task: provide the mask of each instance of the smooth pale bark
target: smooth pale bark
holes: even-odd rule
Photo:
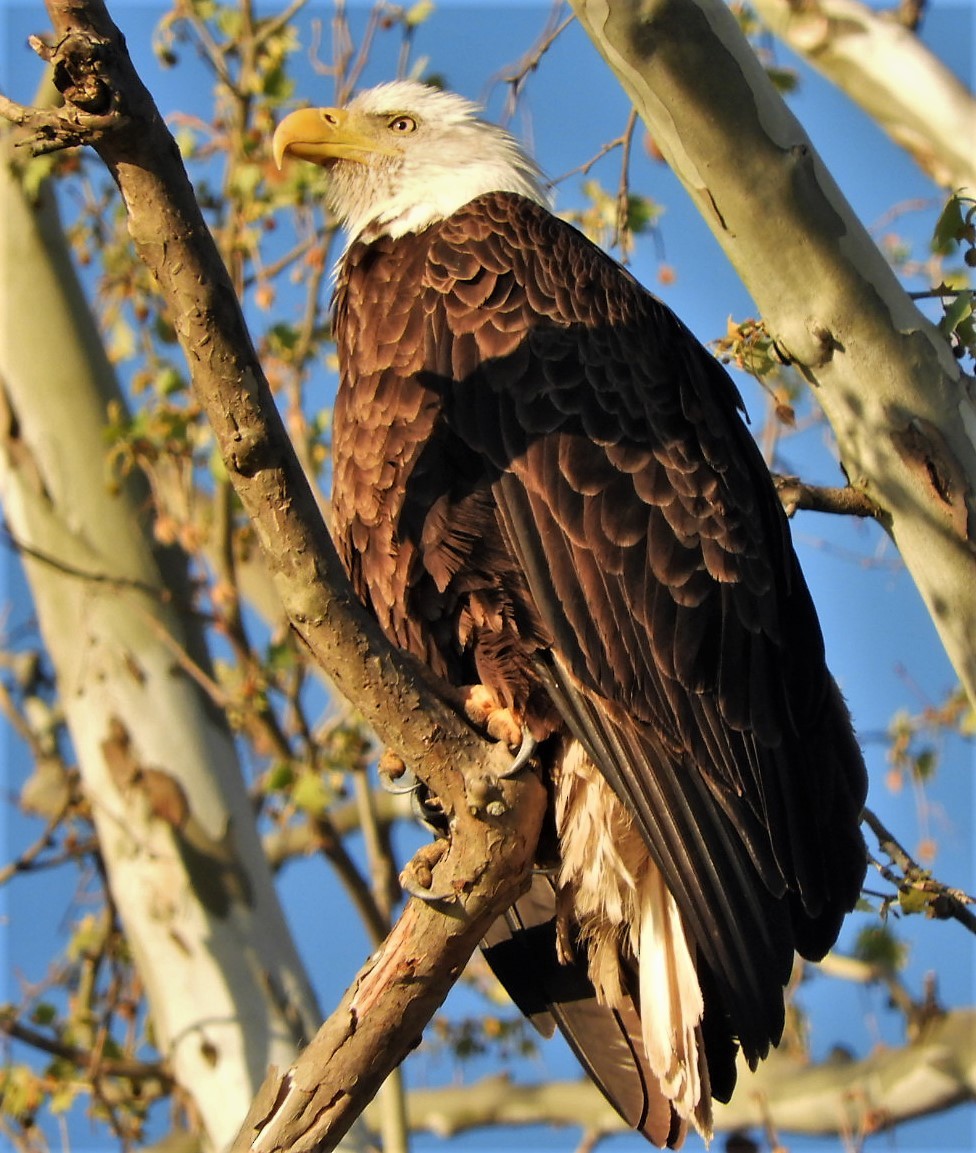
[[[154,546],[146,492],[136,481],[115,484],[106,473],[106,408],[122,399],[69,259],[54,205],[46,194],[37,207],[28,203],[5,158],[0,168],[0,494],[7,523],[20,545],[45,645],[57,674],[60,696],[117,908],[149,997],[156,1041],[184,1091],[193,1099],[214,1150],[231,1140],[270,1064],[287,1065],[318,1023],[319,1012],[275,895],[227,723],[177,661],[179,648],[207,668],[204,644],[186,609],[185,560]]]
[[[752,0],[752,6],[769,29],[854,100],[894,141],[909,152],[924,171],[938,184],[953,190],[969,188],[970,195],[976,194],[976,100],[957,76],[938,59],[912,31],[892,18],[890,13],[873,10],[858,0],[821,0],[800,6],[791,0]],[[960,4],[957,15],[961,37],[972,35],[966,24],[967,14]]]
[[[651,0],[611,3],[606,0],[572,0],[577,15],[639,111],[655,141],[728,254],[780,348],[807,380],[832,425],[849,482],[875,502],[932,616],[948,655],[971,699],[976,702],[976,499],[976,395],[973,380],[963,374],[938,330],[919,312],[842,196],[804,132],[773,87],[722,0]]]
[[[976,1010],[954,1010],[929,1022],[915,1041],[900,1047],[879,1048],[861,1062],[840,1056],[818,1065],[775,1050],[754,1074],[741,1067],[739,1084],[730,1104],[715,1106],[715,1133],[769,1127],[773,1132],[839,1136],[889,1129],[903,1122],[976,1100]],[[591,1082],[556,1082],[539,1085],[517,1085],[500,1075],[461,1088],[414,1090],[407,1099],[411,1130],[426,1130],[445,1138],[477,1127],[548,1123],[581,1127],[595,1132],[623,1132],[626,1127]]]

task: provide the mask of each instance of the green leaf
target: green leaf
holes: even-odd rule
[[[935,750],[931,747],[925,747],[916,754],[913,760],[913,775],[917,781],[922,782],[930,780],[935,774],[938,764],[938,758]]]
[[[111,326],[108,334],[107,349],[110,360],[114,363],[128,360],[134,357],[136,349],[136,334],[132,327],[121,315]]]
[[[662,214],[661,206],[645,196],[632,195],[628,196],[627,214],[627,225],[632,232],[636,234],[642,233],[655,224]]]
[[[181,127],[174,132],[174,138],[181,154],[184,159],[189,159],[194,156],[197,146],[197,134],[191,129],[187,127]]]
[[[870,925],[860,931],[856,940],[854,948],[855,956],[867,964],[873,965],[894,973],[903,967],[907,959],[907,948],[886,925]]]
[[[161,397],[168,397],[186,390],[186,381],[180,372],[174,366],[167,366],[158,373],[156,381],[156,389]]]
[[[41,1002],[34,1006],[30,1016],[33,1023],[44,1026],[53,1024],[57,1017],[57,1009],[52,1005],[45,1002]]]
[[[766,67],[766,74],[779,93],[786,94],[794,92],[799,87],[799,78],[796,70],[780,67]]]
[[[277,762],[269,768],[266,778],[266,787],[269,792],[282,792],[291,787],[295,779],[294,769],[289,762]]]
[[[969,292],[959,292],[945,308],[945,313],[939,324],[939,328],[945,335],[949,335],[957,329],[960,323],[973,314],[973,294]]]
[[[261,87],[263,95],[270,100],[281,102],[291,98],[294,92],[295,85],[282,66],[278,65],[267,70],[262,79]]]
[[[0,1113],[19,1118],[25,1118],[34,1114],[40,1105],[43,1097],[40,1078],[26,1065],[14,1065],[0,1071]]]
[[[255,164],[239,164],[234,171],[231,184],[235,193],[243,199],[251,199],[260,183],[263,176],[262,166]]]
[[[935,226],[932,243],[933,252],[943,255],[948,255],[954,250],[958,243],[965,226],[961,206],[960,198],[954,194],[948,200]]]
[[[899,890],[898,897],[898,903],[904,913],[908,915],[922,913],[928,910],[932,898],[930,894],[921,889],[912,887],[904,890]]]
[[[57,159],[55,154],[43,154],[27,160],[20,170],[21,185],[26,196],[32,203],[36,203],[42,187],[55,170]]]
[[[404,24],[409,28],[415,28],[428,20],[435,10],[435,6],[432,0],[418,0],[404,14]]]
[[[105,942],[105,933],[104,926],[96,915],[88,914],[81,918],[73,927],[73,933],[67,945],[66,952],[69,959],[77,960],[87,957],[95,957],[103,950]]]
[[[320,776],[308,771],[303,771],[296,780],[292,793],[292,800],[297,807],[313,816],[323,813],[327,809],[331,799],[331,793]]]
[[[74,1103],[81,1091],[81,1086],[74,1082],[68,1081],[61,1081],[51,1095],[48,1104],[51,1113],[55,1115],[66,1113]]]

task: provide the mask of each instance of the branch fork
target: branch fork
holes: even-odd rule
[[[119,46],[112,38],[93,31],[69,31],[54,45],[33,34],[27,42],[40,58],[52,66],[53,83],[66,101],[62,109],[34,108],[22,105],[0,95],[0,116],[28,131],[17,145],[26,148],[35,156],[84,145],[95,145],[109,133],[124,130],[131,122],[124,109],[121,91],[111,83],[111,74]],[[118,39],[124,49],[124,41],[119,35]]]

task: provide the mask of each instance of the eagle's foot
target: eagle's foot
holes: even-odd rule
[[[460,689],[461,704],[465,715],[472,724],[485,732],[494,740],[505,743],[511,748],[519,748],[522,738],[522,729],[512,710],[501,705],[495,695],[487,686],[480,684],[464,686]]]
[[[537,742],[528,731],[518,721],[512,709],[502,706],[492,691],[486,685],[476,684],[463,687],[460,691],[461,703],[465,715],[470,722],[496,741],[505,743],[515,756],[513,764],[500,775],[506,777],[515,775],[528,764],[535,750]]]
[[[449,842],[444,838],[421,847],[407,864],[399,876],[400,884],[405,892],[423,901],[434,902],[456,898],[456,892],[451,885],[442,889],[434,887],[433,869],[442,860],[449,848]]]

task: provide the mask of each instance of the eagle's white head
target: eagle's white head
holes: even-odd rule
[[[273,138],[274,157],[279,168],[286,153],[321,165],[330,171],[329,205],[352,238],[374,239],[386,233],[396,238],[445,218],[479,195],[494,191],[513,192],[548,205],[541,172],[508,132],[479,118],[477,106],[462,97],[411,81],[396,81],[361,92],[344,108],[305,109],[289,114],[278,127]]]

